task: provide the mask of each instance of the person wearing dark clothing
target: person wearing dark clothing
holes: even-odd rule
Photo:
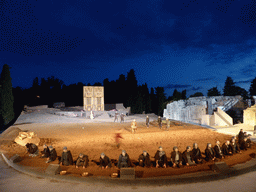
[[[69,166],[69,165],[73,165],[73,159],[70,151],[66,149],[68,148],[66,147],[64,147],[63,150],[62,157],[61,155],[60,165]]]
[[[156,166],[157,168],[160,167],[166,168],[167,162],[167,157],[165,153],[166,152],[162,150],[164,149],[160,146],[156,153],[154,157],[156,161]]]
[[[49,146],[49,150],[50,154],[48,158],[47,159],[46,163],[49,163],[56,160],[57,156],[56,150],[51,146]]]
[[[48,158],[50,156],[50,152],[48,147],[45,143],[45,145],[43,145],[43,149],[44,148],[42,152],[41,150],[42,155],[41,158]]]
[[[151,163],[150,161],[150,157],[148,153],[146,151],[142,151],[144,152],[139,156],[138,162],[139,160],[139,165],[142,167],[150,167]]]
[[[178,147],[174,146],[173,149],[172,153],[171,154],[171,161],[173,165],[173,167],[180,166],[178,167],[182,166],[182,155],[180,151],[179,153]]]
[[[230,156],[231,154],[232,156],[232,148],[230,144],[230,141],[226,141],[223,145],[222,147],[224,155]]]
[[[239,145],[235,142],[235,139],[232,139],[231,142],[230,146],[231,145],[232,152],[233,154],[237,153],[241,153]]]
[[[189,146],[188,145],[186,149],[183,153],[183,155],[182,153],[184,164],[185,162],[187,166],[195,165],[195,163],[192,151],[191,152],[191,147]]]
[[[29,156],[35,157],[36,156],[39,154],[38,148],[35,144],[31,143],[28,143],[25,145],[27,149],[26,150],[28,154],[29,152]]]
[[[247,144],[247,148],[251,148],[252,143],[250,137],[251,137],[250,133],[247,137],[246,144]]]
[[[239,145],[243,140],[244,138],[244,134],[243,129],[240,129],[240,131],[238,135],[238,141]]]
[[[195,163],[198,163],[196,164],[200,163],[204,162],[201,160],[203,159],[201,153],[200,149],[198,147],[197,143],[194,143],[193,146],[193,148],[192,152]]]
[[[86,168],[88,165],[89,160],[87,155],[85,155],[81,153],[80,153],[76,161],[76,168],[80,167],[78,166],[83,166],[83,168]]]
[[[123,167],[131,167],[131,162],[129,156],[124,149],[123,151],[122,149],[122,153],[120,154],[117,166],[119,169]]]
[[[162,127],[162,120],[160,116],[158,118],[158,125],[161,130]]]
[[[205,159],[206,161],[213,160],[213,162],[216,158],[216,154],[214,149],[212,148],[210,143],[208,143],[206,148],[205,151],[205,155],[206,155]]]
[[[109,158],[110,157],[108,157],[103,153],[101,153],[100,160],[100,166],[102,169],[106,168],[107,170],[108,166],[110,169],[112,166],[111,162]]]
[[[149,117],[147,116],[146,121],[146,125],[148,129],[149,127]]]
[[[220,146],[220,142],[218,141],[216,141],[216,146],[215,144],[214,149],[216,154],[216,158],[223,159],[224,157],[224,155],[222,147]]]
[[[245,150],[247,150],[248,147],[246,146],[248,146],[246,142],[247,142],[247,138],[244,138],[240,143],[240,149]]]

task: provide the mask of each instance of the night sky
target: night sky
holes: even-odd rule
[[[63,80],[66,85],[80,82],[93,84],[97,82],[103,83],[104,79],[114,80],[118,79],[120,74],[127,76],[127,72],[131,69],[135,69],[135,74],[139,85],[147,83],[149,88],[160,86],[165,87],[166,96],[172,95],[174,88],[180,91],[187,89],[187,96],[199,91],[206,95],[208,89],[217,86],[221,93],[227,76],[232,77],[236,84],[248,91],[251,82],[256,76],[256,2],[252,0],[196,0],[192,1],[186,0],[175,1],[165,0],[135,0],[131,1],[125,0],[29,0],[22,1],[3,0],[0,4],[1,9],[0,38],[0,72],[4,63],[10,66],[13,87],[19,86],[23,88],[28,88],[32,86],[32,82],[35,77],[44,78],[52,76]]]

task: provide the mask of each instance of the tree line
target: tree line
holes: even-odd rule
[[[32,87],[27,89],[23,89],[20,87],[13,88],[12,86],[9,66],[5,64],[1,73],[0,82],[0,125],[10,123],[18,117],[23,109],[24,105],[34,106],[37,105],[47,105],[51,108],[55,102],[64,102],[66,106],[83,106],[83,86],[91,86],[91,84],[86,84],[79,82],[75,84],[65,85],[63,81],[53,76],[46,78],[41,78],[40,83],[38,76],[33,80]],[[140,85],[139,86],[136,78],[134,69],[131,69],[127,74],[127,76],[121,74],[117,80],[109,81],[109,78],[104,79],[103,84],[99,82],[93,84],[92,86],[104,86],[104,100],[106,104],[119,103],[123,103],[125,107],[131,107],[131,113],[135,114],[148,113],[154,113],[160,116],[163,116],[163,110],[168,102],[176,101],[182,99],[187,99],[186,90],[179,92],[176,88],[173,92],[173,95],[167,98],[163,87],[148,88],[147,83]],[[223,96],[230,96],[241,95],[243,99],[247,99],[256,94],[256,78],[252,80],[249,92],[242,88],[235,85],[235,83],[231,77],[227,77],[223,91]],[[213,87],[207,91],[207,96],[220,96],[221,94],[217,87]],[[189,97],[203,96],[202,92],[197,92]]]

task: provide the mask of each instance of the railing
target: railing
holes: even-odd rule
[[[233,107],[233,106],[239,102],[239,99],[234,99],[236,100],[232,100],[226,103],[222,109],[223,111],[227,111]]]

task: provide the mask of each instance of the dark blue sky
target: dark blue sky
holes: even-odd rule
[[[172,95],[174,88],[180,90],[187,89],[187,96],[199,91],[206,94],[208,89],[216,86],[222,91],[226,77],[231,76],[237,85],[248,90],[252,79],[256,77],[256,36],[256,2],[251,0],[196,0],[192,1],[186,0],[175,1],[165,0],[135,0],[131,1],[125,0],[30,0],[20,1],[4,0],[0,3],[1,11],[0,36],[1,40],[0,51],[0,67],[7,63],[11,68],[12,83],[14,87],[19,86],[25,88],[31,87],[33,79],[54,76],[64,81],[66,85],[79,82],[88,83],[103,82],[104,79],[115,80],[122,74],[126,75],[130,69],[134,69],[139,84],[147,83],[149,87],[164,86],[167,96]]]

